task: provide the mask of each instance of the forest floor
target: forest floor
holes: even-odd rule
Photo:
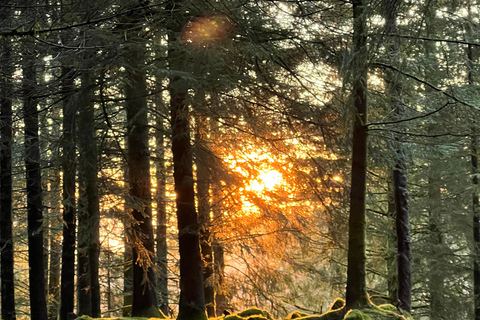
[[[335,301],[326,313],[315,315],[304,313],[299,311],[295,311],[289,314],[286,318],[278,319],[273,318],[267,311],[253,307],[240,312],[219,317],[210,318],[207,320],[413,320],[413,317],[405,311],[400,311],[394,306],[390,304],[376,305],[372,304],[371,308],[359,310],[354,309],[347,312],[344,311],[345,302],[341,299],[336,299]],[[124,317],[120,318],[102,318],[102,320],[143,320],[148,318],[129,318]],[[79,320],[95,320],[87,316],[82,316],[76,319]],[[160,318],[149,318],[149,320],[160,320]],[[169,318],[163,318],[169,320]]]

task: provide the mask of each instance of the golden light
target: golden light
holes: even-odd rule
[[[247,192],[248,191],[261,192],[265,190],[270,191],[274,189],[279,185],[280,185],[283,179],[282,174],[275,170],[269,170],[269,171],[261,173],[256,180],[252,181],[250,185],[246,187]]]
[[[204,47],[226,38],[233,29],[233,24],[228,17],[221,15],[214,15],[210,16],[206,16],[193,19],[187,23],[182,32],[182,40],[184,43],[198,47]]]

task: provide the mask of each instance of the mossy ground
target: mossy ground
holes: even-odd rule
[[[345,305],[345,301],[341,299],[336,299],[325,313],[316,315],[314,314],[310,315],[299,311],[295,311],[289,314],[286,318],[274,319],[268,311],[253,307],[230,315],[213,318],[209,318],[208,320],[294,320],[292,319],[299,320],[414,320],[408,313],[399,311],[395,306],[387,304],[380,305],[378,306],[373,304],[371,308],[359,310],[351,310],[345,314],[343,309]],[[162,318],[102,318],[102,320],[159,320]],[[77,318],[79,320],[93,320],[92,318],[84,316]],[[175,319],[164,318],[168,320],[173,320]]]

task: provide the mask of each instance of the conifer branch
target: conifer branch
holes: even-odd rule
[[[421,79],[420,78],[416,76],[403,71],[391,65],[384,64],[384,63],[377,62],[373,65],[380,68],[389,69],[393,70],[399,73],[420,83],[426,86],[431,88],[433,90],[441,93],[447,97],[458,103],[462,104],[473,109],[477,111],[479,111],[479,107],[475,106],[456,97],[455,95],[451,94],[425,80]]]
[[[458,44],[476,46],[476,47],[480,47],[480,43],[475,43],[462,40],[446,39],[435,38],[425,37],[414,36],[395,34],[390,34],[390,36],[395,37],[407,39],[420,40],[428,41],[441,42]]]

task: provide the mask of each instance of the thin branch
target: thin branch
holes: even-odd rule
[[[478,47],[480,47],[480,43],[474,43],[466,41],[460,40],[443,39],[437,38],[424,37],[414,36],[404,35],[394,34],[390,34],[390,36],[408,39],[421,40],[427,41],[442,42],[458,44],[466,45],[470,45]]]
[[[370,123],[365,126],[370,127],[368,126],[384,125],[397,124],[399,123],[406,122],[423,118],[425,118],[439,112],[443,109],[447,107],[448,105],[455,104],[455,103],[449,101],[441,107],[437,109],[427,113],[417,116],[409,118],[392,121],[380,122]]]
[[[473,109],[477,111],[479,111],[478,107],[471,104],[460,99],[436,86],[424,80],[423,80],[416,76],[405,72],[393,66],[378,62],[375,62],[374,65],[380,68],[384,68],[391,69],[405,76],[425,85],[429,87],[435,91],[442,93],[442,94],[456,102],[464,105]]]
[[[54,28],[52,27],[46,29],[34,30],[33,26],[25,31],[19,31],[20,27],[16,28],[12,30],[0,30],[0,37],[16,37],[33,36],[48,33],[67,30],[93,24],[99,24],[117,17],[133,13],[137,11],[156,7],[164,5],[162,3],[158,4],[147,6],[138,7],[128,10],[114,14],[101,18],[93,20],[89,20],[81,22],[74,24],[67,25]]]

